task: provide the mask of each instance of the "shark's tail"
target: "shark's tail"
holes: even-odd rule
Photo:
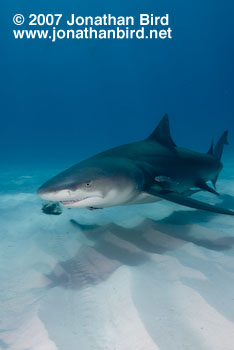
[[[213,155],[217,160],[221,160],[222,155],[223,151],[224,145],[228,145],[229,143],[227,139],[228,133],[228,131],[225,131],[220,138],[217,143],[215,147],[214,148],[214,143],[213,139],[210,148],[208,152],[208,154]]]

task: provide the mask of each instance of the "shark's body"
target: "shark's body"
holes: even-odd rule
[[[96,209],[119,205],[127,205],[153,202],[164,199],[190,207],[234,216],[234,211],[213,206],[188,197],[195,192],[195,188],[217,194],[216,190],[208,186],[206,182],[211,181],[215,185],[219,174],[222,168],[221,158],[223,147],[227,142],[227,132],[225,132],[214,149],[213,144],[208,153],[204,154],[177,147],[171,138],[167,114],[152,134],[145,140],[121,146],[108,150],[79,163],[59,174],[41,186],[37,193],[44,199],[59,202],[64,206],[71,208],[83,208]]]

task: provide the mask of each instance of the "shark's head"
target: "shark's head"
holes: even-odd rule
[[[111,162],[110,164],[107,159],[103,160],[99,160],[98,163],[94,162],[83,162],[78,164],[59,174],[48,181],[39,188],[38,193],[41,198],[50,201],[58,201],[64,206],[70,208],[101,208],[123,204],[133,197],[138,185],[131,171],[125,166]]]

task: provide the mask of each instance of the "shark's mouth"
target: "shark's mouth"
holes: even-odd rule
[[[73,200],[61,201],[59,202],[63,205],[69,205],[77,203],[82,201],[88,198],[88,197],[84,198],[77,200],[79,199]]]
[[[77,203],[82,203],[82,206],[84,206],[84,204],[87,204],[87,206],[93,206],[91,205],[98,202],[96,201],[99,201],[103,199],[103,197],[95,195],[96,196],[89,196],[78,199],[72,199],[59,201],[61,205],[68,207],[77,207],[75,206],[79,204]]]

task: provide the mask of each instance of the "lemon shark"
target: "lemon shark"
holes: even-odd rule
[[[228,131],[223,134],[215,146],[213,141],[208,152],[204,154],[182,148],[176,146],[171,136],[168,116],[165,115],[150,136],[144,140],[116,147],[98,154],[73,166],[57,175],[41,186],[38,191],[39,196],[43,199],[54,202],[59,202],[66,208],[78,208],[99,209],[113,206],[150,203],[165,200],[188,207],[221,214],[234,215],[234,211],[213,205],[191,198],[194,193],[202,190],[218,195],[215,186],[220,172],[223,166],[221,160],[224,145],[228,143],[227,139]]]

